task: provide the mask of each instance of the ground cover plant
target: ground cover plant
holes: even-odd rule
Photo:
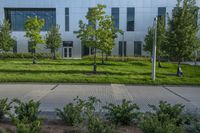
[[[92,73],[91,68],[93,63],[90,59],[78,60],[65,60],[59,59],[61,60],[42,59],[38,60],[38,63],[33,65],[31,62],[31,59],[7,59],[3,60],[0,60],[0,82],[30,82],[63,83],[114,83],[137,84],[163,84],[186,85],[200,85],[200,66],[181,65],[184,72],[184,77],[178,77],[174,74],[176,71],[177,64],[166,62],[162,63],[163,68],[157,68],[157,72],[156,74],[157,78],[154,83],[151,79],[151,62],[148,60],[141,60],[143,61],[138,60],[126,61],[124,62],[119,60],[115,61],[110,60],[105,63],[105,65],[101,65],[101,60],[98,61],[99,65],[98,66],[98,72],[95,74]]]

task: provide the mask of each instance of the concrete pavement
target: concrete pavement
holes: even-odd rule
[[[186,109],[192,111],[200,111],[200,87],[194,87],[186,86],[182,87],[172,86],[138,86],[118,84],[107,84],[103,85],[85,84],[0,84],[0,98],[10,98],[8,99],[18,98],[25,101],[32,99],[41,101],[41,110],[44,112],[54,112],[56,108],[62,108],[66,104],[73,101],[73,100],[77,95],[81,98],[85,99],[90,96],[94,96],[100,99],[103,105],[107,103],[113,103],[120,104],[122,99],[126,99],[134,102],[138,104],[142,111],[149,111],[148,105],[151,104],[158,105],[160,100],[167,101],[173,104],[180,103],[186,106]]]

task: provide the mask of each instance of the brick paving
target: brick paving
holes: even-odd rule
[[[9,99],[18,98],[24,101],[26,101],[30,99],[39,100],[41,101],[41,110],[44,112],[54,112],[56,108],[62,108],[66,104],[73,101],[74,98],[78,96],[83,99],[88,99],[86,98],[90,96],[94,96],[101,100],[103,106],[107,103],[111,103],[120,104],[123,98],[132,101],[136,103],[141,107],[141,111],[150,111],[148,105],[151,104],[158,105],[160,100],[166,101],[173,104],[179,103],[185,105],[186,110],[195,111],[200,110],[200,87],[182,86],[183,87],[173,86],[139,86],[119,84],[107,84],[103,85],[87,84],[32,84],[0,84],[0,98],[4,98],[8,97]]]

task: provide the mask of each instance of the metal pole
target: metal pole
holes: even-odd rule
[[[153,56],[152,59],[153,57],[152,68],[152,80],[155,81],[156,77],[156,50],[157,36],[157,16],[154,20],[154,27],[155,31],[154,36],[153,52]]]

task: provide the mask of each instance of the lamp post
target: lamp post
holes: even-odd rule
[[[153,51],[153,55],[152,60],[153,58],[152,67],[152,80],[155,81],[156,77],[156,50],[157,36],[157,17],[155,17],[154,20],[154,30],[155,28],[154,37]]]

